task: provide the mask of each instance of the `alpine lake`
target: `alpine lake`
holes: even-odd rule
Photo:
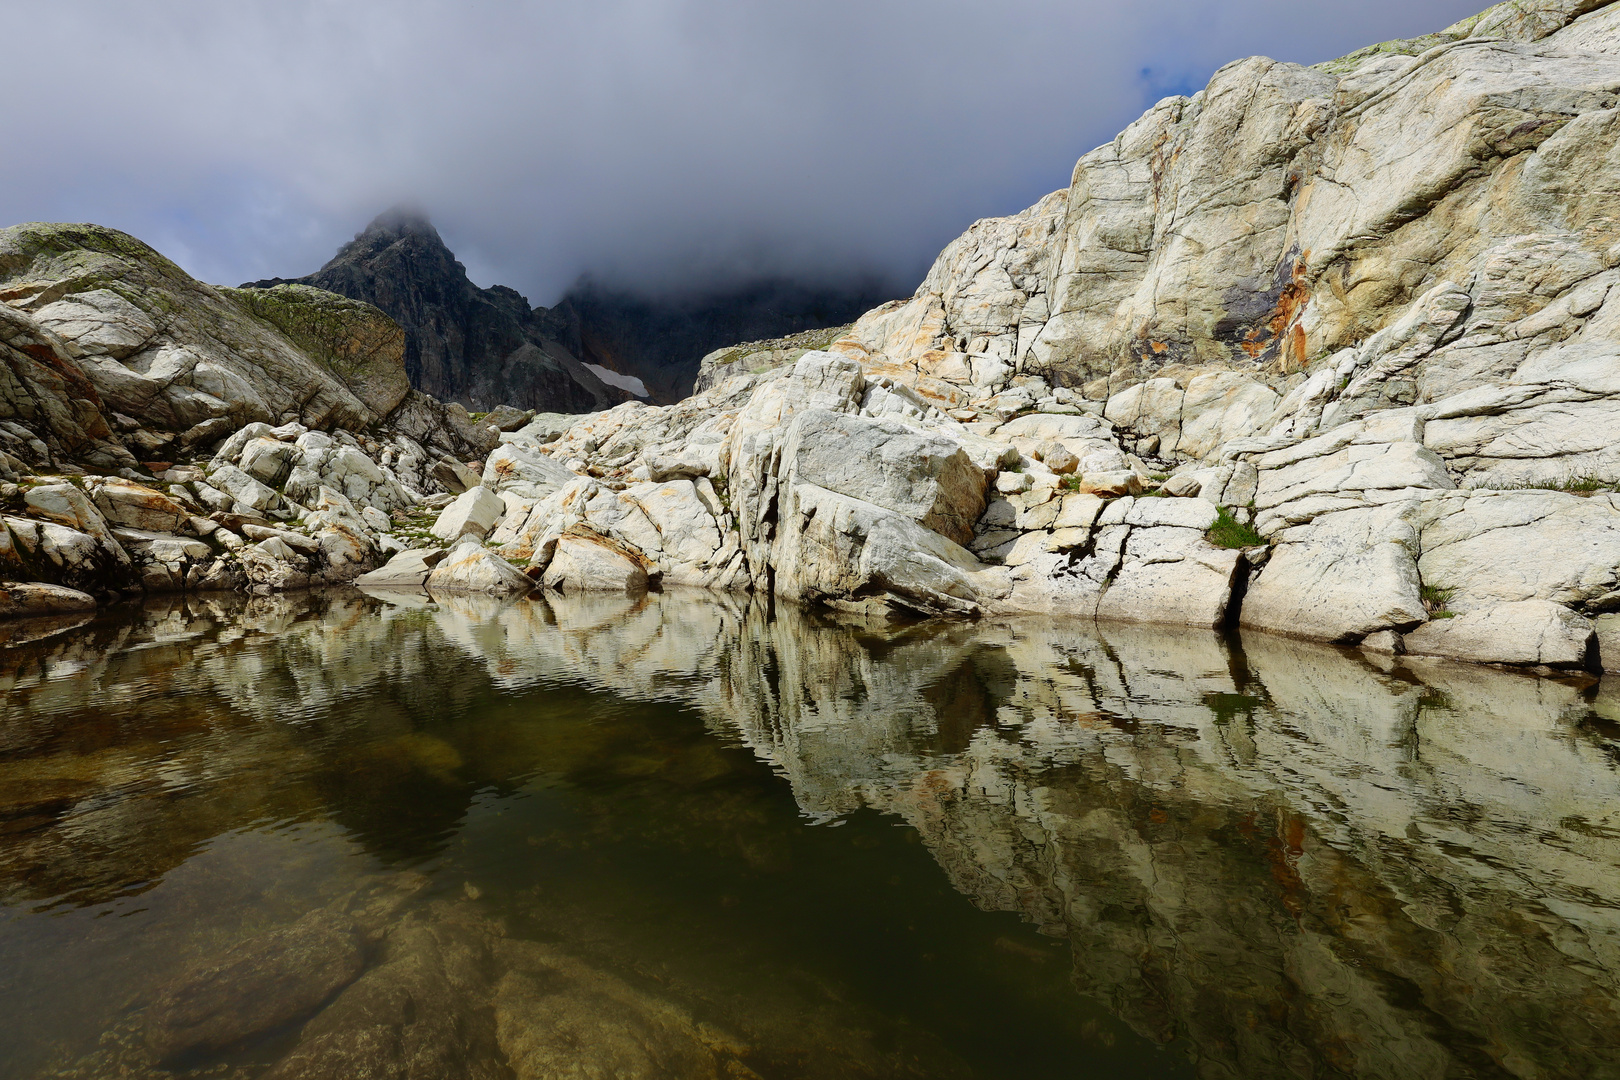
[[[186,597],[113,607],[88,620],[7,624],[0,664],[0,1077],[443,1078],[967,1078],[1620,1077],[1620,683],[1376,655],[1271,637],[1057,619],[879,625],[696,595],[538,597],[511,602],[336,590],[260,598]]]

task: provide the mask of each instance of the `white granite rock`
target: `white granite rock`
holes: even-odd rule
[[[644,590],[648,584],[647,568],[634,551],[607,538],[582,530],[563,534],[557,539],[540,581],[545,587],[568,593],[597,591],[632,592]]]
[[[1469,492],[1428,503],[1419,568],[1425,583],[1453,591],[1448,605],[1456,612],[1535,598],[1566,604],[1583,603],[1620,588],[1620,509],[1614,496],[1601,494],[1586,498],[1554,491]]]
[[[786,483],[807,483],[898,512],[949,539],[963,544],[972,538],[972,526],[985,507],[985,476],[959,441],[942,432],[921,432],[901,422],[847,415],[823,409],[808,409],[797,412],[783,441],[780,468]]]
[[[61,586],[37,582],[0,582],[0,618],[13,618],[79,612],[95,611],[96,600],[89,594]]]
[[[506,511],[505,502],[493,491],[481,485],[463,493],[441,511],[431,529],[433,535],[452,544],[467,535],[479,541],[500,522]]]
[[[1593,621],[1597,643],[1599,663],[1603,671],[1610,673],[1620,673],[1620,613],[1605,613],[1597,616]]]
[[[435,566],[446,557],[446,550],[434,548],[406,549],[395,554],[382,567],[357,577],[354,582],[357,586],[384,589],[403,589],[412,590],[424,587],[428,576]]]
[[[1591,621],[1565,607],[1545,600],[1526,600],[1478,608],[1447,619],[1436,619],[1405,635],[1404,644],[1407,654],[1488,663],[1580,667],[1586,664],[1594,630]]]
[[[1170,524],[1131,528],[1119,569],[1100,597],[1095,614],[1100,618],[1209,627],[1221,626],[1225,620],[1242,559],[1241,551],[1215,547],[1205,540],[1200,529],[1176,527]],[[1210,508],[1212,521],[1214,508],[1200,500],[1138,499],[1137,508],[1146,503],[1175,502]]]
[[[532,443],[520,437],[505,443],[492,452],[486,460],[482,476],[482,486],[488,490],[503,494],[509,493],[532,500],[542,499],[572,481],[576,476],[565,465],[538,450],[538,443]]]
[[[1405,630],[1426,620],[1417,561],[1418,531],[1412,519],[1418,511],[1415,503],[1401,503],[1379,508],[1346,510],[1319,516],[1307,524],[1284,530],[1265,566],[1249,584],[1241,606],[1240,625],[1283,634],[1331,641],[1352,640],[1386,629]]]
[[[467,592],[501,595],[521,595],[532,591],[535,583],[527,575],[493,552],[480,546],[476,541],[468,540],[454,547],[432,567],[424,583],[428,591],[456,593]]]

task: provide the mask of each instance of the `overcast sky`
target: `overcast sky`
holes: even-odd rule
[[[1198,89],[1221,64],[1254,53],[1311,64],[1377,41],[1437,30],[1484,5],[1484,0],[763,0],[595,0],[483,3],[472,0],[146,0],[142,3],[54,1],[7,7],[5,165],[0,174],[0,225],[29,220],[90,220],[134,232],[202,279],[223,283],[312,272],[383,207],[407,201],[425,209],[479,284],[512,284],[538,303],[552,303],[582,271],[625,285],[664,290],[766,272],[815,278],[876,272],[908,294],[936,252],[976,218],[1013,212],[1066,183],[1074,162],[1164,95]]]

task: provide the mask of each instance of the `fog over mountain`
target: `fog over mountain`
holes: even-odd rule
[[[8,69],[13,85],[33,88],[26,106],[7,113],[7,177],[0,189],[0,221],[89,220],[138,234],[202,279],[227,283],[310,271],[384,207],[404,202],[425,208],[477,283],[513,285],[538,304],[553,304],[583,273],[610,287],[669,295],[777,276],[820,284],[875,277],[908,294],[936,252],[975,218],[1014,211],[1067,182],[1074,161],[1163,95],[1197,89],[1219,65],[1255,52],[1311,64],[1379,40],[1433,30],[1484,5],[1483,0],[1373,1],[1352,5],[1253,0],[1167,0],[1127,5],[1081,0],[831,0],[795,5],[718,0],[600,0],[594,4],[260,1],[230,4],[185,0],[119,5],[64,0],[8,11]]]

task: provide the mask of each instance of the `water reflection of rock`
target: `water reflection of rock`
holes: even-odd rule
[[[149,603],[135,614],[105,616],[85,630],[0,651],[0,840],[0,899],[58,899],[89,904],[148,887],[216,836],[263,821],[334,820],[384,860],[423,858],[439,848],[460,821],[477,790],[506,778],[475,769],[466,773],[456,741],[496,690],[481,658],[445,646],[434,612],[383,607],[356,592],[258,598],[179,599]]]
[[[1213,634],[1063,623],[873,630],[815,625],[796,615],[654,597],[636,601],[596,598],[484,610],[444,608],[440,625],[507,678],[586,676],[625,694],[680,695],[735,732],[788,778],[805,813],[828,818],[864,806],[899,814],[921,832],[954,885],[986,908],[1013,910],[1072,942],[1076,982],[1153,1038],[1188,1036],[1207,1076],[1607,1075],[1620,1041],[1619,777],[1613,743],[1591,731],[1590,687],[1486,669],[1381,659],[1252,634],[1238,650]]]
[[[1620,782],[1614,745],[1584,686],[1480,668],[1416,663],[1250,635],[1239,650],[1213,634],[1052,621],[891,628],[825,624],[788,611],[673,596],[383,602],[354,595],[253,601],[242,611],[175,606],[0,652],[8,721],[0,730],[0,824],[10,833],[0,871],[11,895],[96,897],[160,875],[210,836],[267,817],[332,812],[379,856],[426,851],[457,823],[476,790],[520,776],[534,758],[587,751],[511,739],[492,747],[477,719],[506,691],[564,686],[695,705],[722,736],[743,741],[787,778],[804,813],[824,820],[870,806],[914,825],[955,887],[986,908],[1014,911],[1071,943],[1076,983],[1151,1038],[1187,1037],[1206,1076],[1608,1075],[1619,1040],[1620,917],[1613,887],[1620,858]],[[370,820],[379,783],[420,787],[420,821]],[[162,724],[128,735],[117,693],[136,711],[157,691],[172,705]],[[64,725],[93,705],[98,723]]]

